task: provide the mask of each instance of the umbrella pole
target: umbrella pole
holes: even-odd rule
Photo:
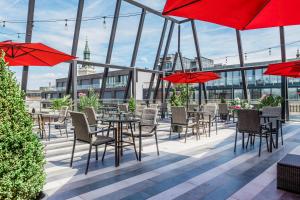
[[[187,110],[188,112],[189,102],[189,91],[188,84],[186,84],[187,88],[187,103],[186,101]]]

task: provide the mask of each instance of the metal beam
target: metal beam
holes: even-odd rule
[[[198,39],[197,32],[194,20],[191,20],[191,22],[193,37],[195,46],[197,57],[199,71],[202,71],[203,69],[201,57],[199,41]],[[202,94],[201,85],[203,90],[205,102],[207,103],[207,94],[205,84],[199,84],[199,106],[202,102]]]
[[[72,65],[73,67],[73,71],[72,69],[73,74],[72,83],[73,93],[72,91],[73,106],[73,110],[76,111],[77,111],[77,102],[78,104],[77,99],[77,62],[78,61],[74,60]]]
[[[159,11],[153,9],[149,7],[137,2],[138,1],[130,0],[123,0],[126,2],[140,8],[144,9],[148,12],[158,16],[169,20],[175,23],[179,24],[180,22],[180,21],[174,18],[168,16],[162,15],[163,14]]]
[[[88,61],[80,60],[76,60],[78,65],[90,65],[95,67],[108,68],[120,70],[127,70],[132,71],[133,69],[132,67],[128,66],[115,65],[111,64],[100,63]],[[164,73],[162,71],[147,69],[139,67],[136,67],[136,69],[137,71],[151,73],[160,74]],[[64,63],[72,63],[72,61],[67,61]]]
[[[178,57],[178,51],[175,55],[172,68],[171,71],[172,73],[175,69]],[[166,89],[165,98],[166,99],[167,99],[170,91],[171,84],[169,81]]]
[[[74,32],[72,46],[71,54],[72,56],[76,56],[77,55],[78,43],[80,31],[81,26],[82,16],[84,4],[84,0],[79,0],[78,5],[76,19],[75,27]],[[73,75],[73,69],[76,67],[72,65],[75,63],[71,63],[69,67],[68,77],[67,81],[66,90],[66,94],[71,94],[71,87]]]
[[[284,121],[287,117],[288,120],[288,99],[287,101],[288,95],[288,91],[287,86],[288,88],[287,81],[286,77],[282,76],[281,79],[281,96],[283,99],[283,101],[281,105],[282,109],[282,118]],[[285,42],[285,38],[284,27],[280,26],[282,27],[279,27],[280,37],[281,54],[281,58],[282,62],[286,62],[286,53]]]
[[[26,30],[25,42],[30,43],[32,38],[33,21],[34,17],[35,0],[29,0],[28,7],[27,21]],[[27,88],[28,76],[29,68],[28,66],[24,66],[23,68],[22,75],[22,79],[21,88],[26,94]]]
[[[179,56],[179,57],[181,68],[183,72],[185,71],[184,67],[183,60],[181,52],[181,26],[179,23],[178,28],[178,51],[177,49]],[[174,68],[173,72],[175,70]]]
[[[234,67],[236,68],[218,69],[208,70],[204,70],[202,71],[209,72],[213,72],[218,73],[225,72],[240,71],[255,70],[260,69],[264,69],[268,67],[268,65],[262,65],[260,66],[253,66],[240,68]]]
[[[172,20],[170,27],[166,43],[164,53],[161,64],[159,70],[160,71],[162,71],[163,67],[165,63],[166,58],[168,54],[169,48],[171,41],[173,33],[175,23]],[[157,81],[153,97],[153,101],[155,102],[157,97],[159,87],[161,79],[161,77],[163,76],[159,75]]]
[[[240,32],[241,31],[237,30],[236,31],[237,42],[239,55],[240,67],[243,68],[244,66],[244,60],[243,53],[242,42]],[[247,82],[245,74],[245,72],[243,69],[241,72],[242,80],[242,82],[244,98],[248,100],[248,93],[247,86]]]
[[[138,29],[134,46],[131,62],[130,67],[135,67],[137,55],[139,47],[141,37],[144,24],[145,17],[146,13],[145,9],[142,9],[142,13],[140,19],[138,27]],[[125,102],[128,97],[128,95],[130,88],[131,82],[136,80],[136,78],[133,79],[132,77],[133,75],[133,71],[130,71],[128,76],[127,85],[125,91],[124,98]],[[132,84],[133,88],[136,83],[134,82],[133,82]]]
[[[114,15],[112,26],[108,48],[106,58],[106,64],[110,64],[111,60],[114,43],[116,32],[119,17],[121,5],[122,0],[117,0],[116,3],[116,5]],[[102,81],[99,98],[102,99],[106,86],[106,82],[109,69],[109,68],[106,67],[104,70],[103,75]]]
[[[164,23],[160,39],[157,51],[154,63],[153,70],[156,70],[159,62],[161,51],[163,44],[166,31],[168,22],[167,18],[166,20],[165,18]],[[152,73],[147,94],[147,104],[149,104],[149,102],[151,95],[153,84],[153,83],[155,79],[155,73]]]

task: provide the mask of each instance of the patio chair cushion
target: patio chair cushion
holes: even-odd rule
[[[115,140],[112,138],[100,135],[96,135],[98,136],[93,136],[92,139],[92,144],[95,145],[99,145],[104,144],[109,142],[113,142]]]

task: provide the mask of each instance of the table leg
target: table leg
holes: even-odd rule
[[[120,153],[122,157],[123,155],[123,134],[122,136],[123,132],[123,124],[121,121],[120,134],[120,138],[121,148],[121,152]]]
[[[139,161],[141,161],[141,155],[142,143],[141,130],[141,126],[139,126]]]
[[[48,138],[50,142],[51,132],[50,133],[51,125],[51,118],[49,116],[49,122],[48,127],[49,125],[48,129],[49,127],[49,133]]]
[[[211,130],[211,115],[209,115],[209,136],[210,138]]]
[[[280,121],[276,120],[276,148],[278,148],[278,144],[279,132],[279,122]]]
[[[115,141],[115,167],[118,167],[119,166],[118,157],[118,144],[117,137],[118,133],[117,135],[117,129],[113,129]]]

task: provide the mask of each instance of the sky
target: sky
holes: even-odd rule
[[[232,64],[238,63],[238,55],[235,30],[230,28],[225,27],[205,22],[196,21],[197,32],[202,56],[213,59],[215,63]],[[241,32],[244,52],[251,52],[263,49],[265,50],[255,53],[247,53],[246,63],[280,59],[279,38],[279,28],[268,28]],[[107,50],[111,26],[113,20],[107,17],[105,26],[102,19],[82,22],[77,55],[79,59],[83,59],[83,51],[86,38],[88,39],[91,52],[91,61],[104,63]],[[24,42],[26,37],[22,34],[18,37],[17,33],[21,33],[25,33],[26,23],[5,23],[5,27],[3,27],[3,21],[19,20],[23,21],[27,19],[28,0],[0,0],[0,41],[9,40]],[[52,47],[67,53],[71,53],[73,34],[75,23],[71,21],[67,21],[67,28],[64,21],[62,22],[34,23],[32,38],[32,42],[42,42]],[[118,25],[111,63],[126,66],[130,65],[131,57],[140,16],[136,16],[120,18]],[[139,49],[136,66],[143,68],[152,68],[164,20],[148,12],[146,16]],[[53,19],[65,19],[76,18],[78,0],[36,0],[35,9],[34,20]],[[54,84],[56,78],[66,77],[68,72],[68,64],[60,64],[54,67],[30,67],[29,72],[29,76],[28,89],[37,89],[41,86],[48,86],[49,83]],[[108,16],[113,15],[116,0],[86,0],[82,17]],[[186,23],[181,26],[181,49],[183,56],[190,58],[196,57],[196,55],[190,23]],[[300,26],[291,26],[285,28],[288,58],[295,58],[297,49],[300,48]],[[157,10],[162,11],[166,0],[135,0]],[[121,7],[121,15],[140,12],[142,10],[123,1]],[[169,51],[169,53],[175,53],[177,49],[177,26],[175,26],[174,32]],[[21,80],[22,67],[10,67],[16,74],[17,80]],[[268,48],[272,47],[270,53]],[[101,67],[97,71],[102,71]]]

